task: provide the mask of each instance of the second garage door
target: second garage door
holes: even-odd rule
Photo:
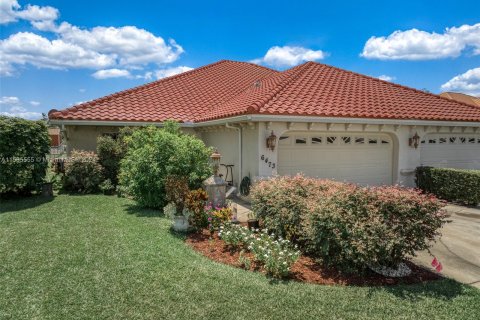
[[[279,140],[278,153],[278,174],[283,175],[292,175],[298,173],[303,173],[307,176],[325,178],[332,178],[339,181],[353,182],[365,185],[375,185],[392,184],[393,160],[393,142],[387,134],[346,133],[331,133],[293,132],[284,134]]]

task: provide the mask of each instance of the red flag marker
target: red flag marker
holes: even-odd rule
[[[441,272],[443,269],[443,267],[441,263],[437,263],[439,264],[435,267],[435,269],[437,272]]]
[[[434,258],[431,263],[431,264],[433,268],[438,268],[436,267],[440,264],[436,257],[434,257]]]

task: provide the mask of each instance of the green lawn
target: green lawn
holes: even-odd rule
[[[0,206],[0,319],[179,319],[404,319],[480,319],[480,290],[448,280],[436,281],[429,284],[378,288],[368,287],[319,286],[290,282],[272,282],[261,274],[248,272],[213,262],[196,253],[184,244],[183,239],[169,232],[170,222],[155,211],[138,209],[131,200],[104,196],[76,196],[60,195],[50,202],[37,197],[21,200],[3,201]]]

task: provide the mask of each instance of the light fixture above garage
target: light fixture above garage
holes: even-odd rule
[[[276,142],[277,138],[273,131],[272,131],[270,136],[266,138],[266,143],[267,149],[268,147],[271,151],[275,151],[274,150],[276,146]]]
[[[417,149],[419,145],[420,139],[420,137],[416,131],[414,135],[414,136],[410,138],[409,139],[409,146],[414,148]]]

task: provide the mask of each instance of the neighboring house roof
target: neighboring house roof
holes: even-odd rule
[[[480,97],[476,97],[469,95],[461,93],[453,92],[445,92],[440,94],[440,96],[450,99],[469,104],[479,107],[480,107]]]
[[[308,62],[285,71],[280,72],[248,63],[223,60],[188,72],[115,94],[60,111],[53,110],[49,114],[50,119],[125,121],[144,121],[155,122],[170,119],[198,122],[246,114],[292,115],[335,117],[455,121],[480,121],[480,111],[471,105],[345,70],[313,62]]]

